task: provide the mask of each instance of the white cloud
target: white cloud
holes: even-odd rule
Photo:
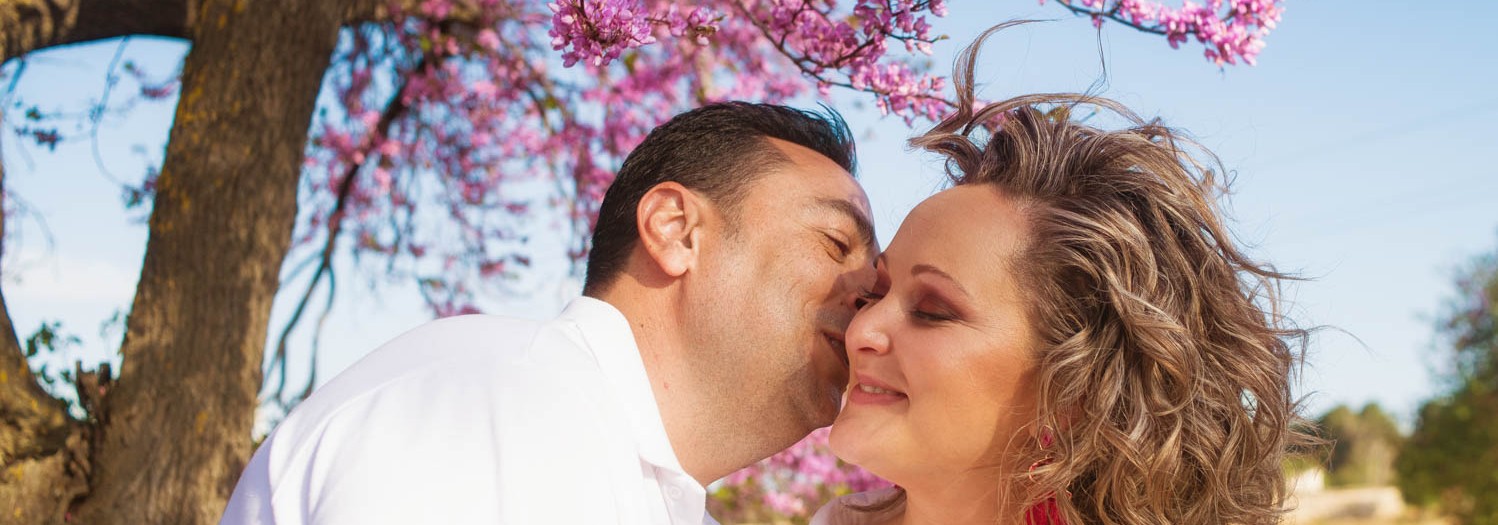
[[[132,299],[139,271],[117,262],[98,260],[80,260],[62,256],[53,256],[25,264],[23,268],[8,269],[3,283],[6,299],[13,310],[19,304],[45,305],[50,307],[67,306],[123,305]]]

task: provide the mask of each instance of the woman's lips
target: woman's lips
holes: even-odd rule
[[[849,403],[877,405],[887,405],[902,402],[908,399],[907,395],[880,381],[859,375],[855,384],[849,389],[848,398]]]

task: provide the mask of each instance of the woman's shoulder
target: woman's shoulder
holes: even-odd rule
[[[887,511],[870,511],[860,510],[860,507],[869,507],[897,496],[898,490],[895,486],[841,496],[833,499],[818,510],[810,520],[810,525],[871,525],[882,522],[889,517]]]

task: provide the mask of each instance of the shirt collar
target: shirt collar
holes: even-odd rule
[[[582,336],[585,345],[591,350],[612,390],[626,406],[641,460],[655,468],[661,476],[658,480],[667,495],[668,512],[676,523],[703,523],[713,525],[718,524],[705,510],[706,490],[685,472],[671,445],[638,347],[628,320],[619,310],[609,303],[591,297],[579,297],[570,303],[558,318],[573,324]]]
[[[583,337],[585,343],[592,351],[612,389],[626,405],[637,442],[641,459],[659,468],[684,473],[667,435],[651,385],[629,323],[622,313],[612,305],[599,299],[584,296],[573,300],[564,310],[558,319],[572,322]]]

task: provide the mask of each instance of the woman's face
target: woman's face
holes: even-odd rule
[[[1000,476],[1008,473],[1001,459],[1006,447],[1021,447],[1033,432],[1034,408],[1033,354],[1036,342],[1015,267],[1028,235],[1027,223],[1015,202],[987,185],[970,185],[946,190],[924,201],[910,213],[877,264],[878,281],[848,329],[846,342],[851,371],[844,407],[831,430],[831,447],[840,457],[906,487],[920,483],[953,481],[956,473]]]

